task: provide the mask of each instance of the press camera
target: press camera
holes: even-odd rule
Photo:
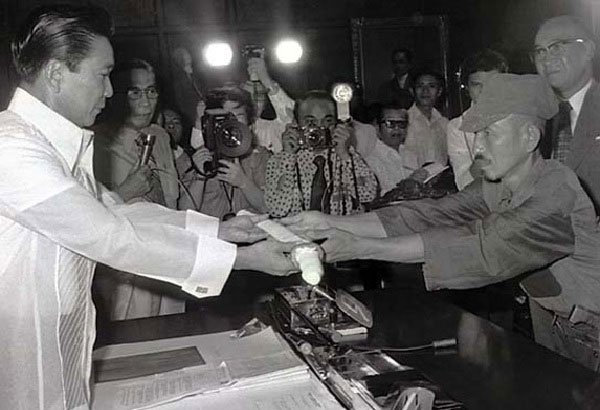
[[[257,45],[244,45],[242,49],[242,56],[247,59],[252,58],[263,58],[265,53],[265,48],[261,46]]]
[[[205,176],[210,177],[214,177],[217,173],[219,165],[219,160],[225,158],[234,158],[246,155],[251,149],[252,136],[248,126],[238,121],[235,115],[221,108],[208,108],[202,118],[202,131],[206,148],[213,153],[213,159],[204,163],[203,168]]]
[[[299,134],[298,141],[299,149],[312,150],[320,150],[333,147],[332,137],[329,127],[297,127]]]

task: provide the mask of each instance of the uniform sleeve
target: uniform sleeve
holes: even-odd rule
[[[140,204],[133,206],[114,204],[107,206],[100,202],[66,172],[57,157],[46,147],[23,139],[2,138],[0,145],[0,194],[1,213],[30,230],[46,237],[67,249],[120,270],[156,278],[180,285],[186,291],[199,297],[219,294],[233,265],[236,255],[236,246],[217,239],[218,220],[191,212],[186,214],[151,204]],[[218,260],[210,255],[219,255]]]
[[[439,199],[426,199],[415,201],[406,201],[400,205],[383,208],[376,211],[377,214],[389,237],[424,232],[431,229],[445,227],[456,227],[468,224],[472,224],[478,219],[484,218],[490,212],[482,196],[481,180],[462,191]]]
[[[575,202],[575,192],[567,186],[561,186],[544,197],[532,197],[517,208],[501,213],[493,213],[482,220],[476,222],[474,232],[458,234],[452,230],[426,232],[423,236],[425,247],[425,258],[424,275],[428,289],[476,287],[504,280],[526,272],[545,267],[555,261],[572,253],[574,249],[574,235],[570,214]]]
[[[271,215],[275,217],[283,217],[301,211],[300,195],[295,167],[295,155],[285,152],[281,152],[271,156],[267,163],[265,197],[265,201]]]

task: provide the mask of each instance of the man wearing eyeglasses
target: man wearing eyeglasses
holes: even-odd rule
[[[537,33],[531,57],[539,74],[547,79],[561,101],[559,112],[547,125],[546,138],[542,140],[541,149],[544,155],[558,160],[574,170],[594,204],[597,214],[600,209],[600,140],[600,87],[593,77],[593,67],[592,62],[595,52],[595,45],[591,33],[573,16],[560,16],[548,20],[542,24]]]
[[[397,183],[411,175],[418,167],[418,159],[416,153],[406,148],[404,144],[406,139],[409,120],[407,108],[411,105],[405,105],[394,103],[383,106],[377,116],[378,128],[376,129],[370,125],[355,122],[357,150],[363,157],[368,166],[372,169],[378,180],[381,194],[384,194],[395,187]]]

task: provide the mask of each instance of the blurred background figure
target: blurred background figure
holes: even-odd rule
[[[389,80],[380,85],[378,93],[378,101],[383,104],[395,103],[400,104],[405,104],[407,100],[411,100],[414,93],[413,87],[415,82],[411,74],[413,56],[411,51],[406,48],[397,48],[392,51],[391,58],[393,77]]]
[[[192,56],[186,48],[182,47],[177,47],[172,54],[173,61],[172,68],[172,82],[173,104],[174,108],[180,113],[188,124],[192,124],[195,118],[196,106],[203,96],[201,84],[194,72],[194,68]]]

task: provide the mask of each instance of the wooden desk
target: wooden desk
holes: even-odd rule
[[[457,337],[458,349],[455,353],[438,355],[431,352],[416,354],[393,354],[400,362],[420,369],[452,396],[463,402],[469,410],[488,410],[579,409],[573,394],[583,393],[596,381],[597,375],[591,371],[559,356],[523,337],[505,330],[442,301],[433,294],[417,294],[407,291],[387,289],[361,293],[357,296],[373,309],[375,323],[364,345],[398,347],[428,343],[434,340]],[[221,331],[237,328],[259,313],[259,306],[224,306],[215,299],[213,307],[209,302],[203,311],[185,314],[112,323],[104,342],[119,343]]]

